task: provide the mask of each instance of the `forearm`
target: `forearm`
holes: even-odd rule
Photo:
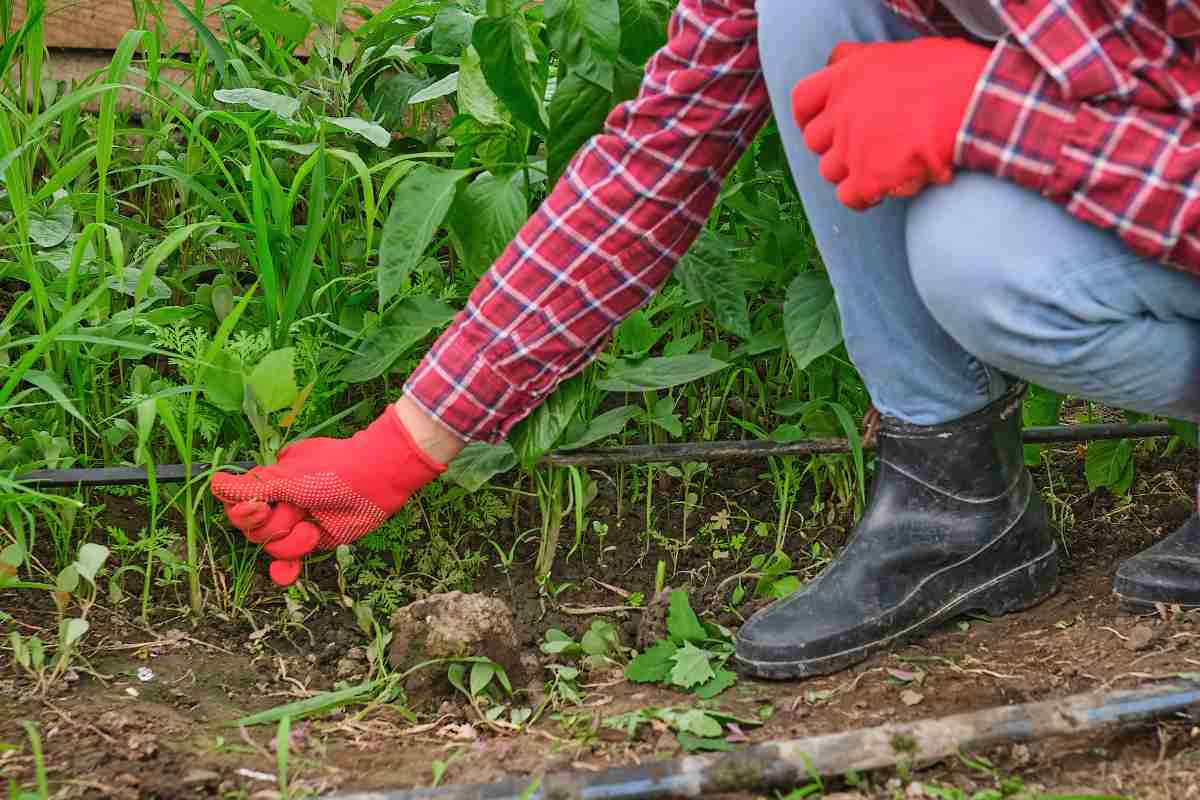
[[[499,440],[564,380],[587,366],[616,325],[651,297],[698,234],[718,196],[722,179],[751,141],[769,112],[758,60],[754,0],[683,0],[676,14],[667,46],[652,59],[638,98],[617,108],[609,117],[605,132],[588,143],[539,209],[473,291],[467,305],[405,384],[406,398],[463,440]]]

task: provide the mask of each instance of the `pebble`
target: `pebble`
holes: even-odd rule
[[[1129,633],[1124,645],[1127,650],[1134,651],[1140,651],[1148,649],[1166,634],[1162,627],[1155,627],[1147,623],[1141,623],[1134,627]]]
[[[181,783],[185,785],[205,784],[219,780],[221,775],[210,770],[200,769],[193,769],[182,778]]]

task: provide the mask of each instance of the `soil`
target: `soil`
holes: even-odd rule
[[[141,625],[126,611],[96,606],[84,650],[90,668],[44,698],[29,697],[28,683],[5,658],[0,668],[0,744],[0,774],[25,786],[33,785],[33,760],[20,721],[33,720],[41,731],[51,792],[55,797],[267,797],[276,786],[275,725],[241,728],[228,723],[243,715],[299,700],[366,674],[365,639],[350,612],[334,601],[287,608],[268,584],[258,583],[245,614],[191,623],[183,614]],[[1036,608],[1001,619],[958,621],[917,644],[878,657],[838,675],[796,683],[741,682],[718,699],[721,708],[765,721],[745,734],[749,742],[794,738],[1053,698],[1096,689],[1130,687],[1200,669],[1200,613],[1134,616],[1118,607],[1110,588],[1115,566],[1179,525],[1194,510],[1195,454],[1167,457],[1141,452],[1132,499],[1087,492],[1080,450],[1065,448],[1036,474],[1056,518],[1066,523],[1061,591]],[[442,783],[480,783],[562,769],[595,769],[680,755],[674,736],[646,728],[634,742],[597,724],[602,717],[647,707],[688,703],[688,696],[624,682],[618,672],[585,673],[586,706],[545,715],[530,733],[515,735],[487,727],[472,708],[449,694],[411,710],[396,704],[347,709],[293,724],[289,748],[292,788],[316,793],[430,786],[437,763],[445,765]],[[1200,798],[1200,720],[1179,719],[1150,726],[1013,745],[975,754],[1033,788],[1059,795],[1113,795],[1141,799]],[[535,646],[552,626],[578,636],[599,616],[618,624],[630,645],[637,638],[639,610],[606,611],[623,603],[615,588],[652,595],[659,545],[644,548],[642,508],[616,517],[613,497],[601,497],[589,512],[610,520],[603,567],[593,548],[567,561],[567,533],[554,582],[570,585],[551,602],[540,596],[529,574],[536,541],[518,550],[525,562],[507,575],[487,569],[474,589],[509,604],[525,662],[541,655]],[[832,798],[927,797],[922,785],[954,785],[970,792],[995,785],[993,779],[956,759],[904,773],[886,770],[865,777],[866,787],[827,782]],[[732,508],[773,521],[772,487],[759,480],[759,467],[717,467],[705,493],[704,508],[691,511],[690,529]],[[702,611],[729,624],[738,620],[727,606],[732,582],[721,583],[748,559],[713,560],[711,545],[682,551],[671,585],[686,586]],[[37,593],[0,593],[0,605],[13,619],[0,623],[0,634],[54,630],[55,612]],[[788,537],[797,565],[810,570],[816,540],[835,551],[848,532],[844,519],[809,522]],[[336,600],[335,575],[329,562],[314,570],[315,584]],[[671,508],[656,521],[662,530],[679,529],[679,509]],[[668,481],[655,490],[659,498],[681,498],[681,488]],[[134,518],[130,504],[113,497],[111,513]],[[797,504],[811,518],[813,514],[811,496]]]

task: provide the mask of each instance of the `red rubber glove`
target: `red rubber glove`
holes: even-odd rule
[[[842,43],[835,48],[828,67],[798,83],[792,91],[793,113],[809,148],[822,157],[819,170],[823,178],[837,185],[838,200],[853,210],[864,211],[888,197],[912,197],[931,183],[946,184],[952,179],[955,142],[970,102],[990,55],[990,49],[961,39],[923,38],[907,42],[867,43]]]
[[[435,479],[446,469],[419,449],[391,406],[375,422],[349,439],[313,438],[283,448],[275,465],[255,468],[244,474],[217,473],[212,480],[212,493],[224,503],[231,521],[250,541],[261,544],[273,560],[268,571],[277,585],[290,585],[299,576],[302,558],[314,550],[328,550],[354,541],[373,530],[403,506],[413,492]]]

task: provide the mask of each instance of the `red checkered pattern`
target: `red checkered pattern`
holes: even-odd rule
[[[706,222],[723,180],[771,112],[757,52],[755,0],[681,0],[671,23],[669,44],[651,60],[638,98],[613,110],[604,132],[586,145],[548,198],[473,292],[467,305],[406,383],[406,394],[452,430],[470,440],[499,441],[564,380],[584,368],[622,319],[649,300]],[[997,45],[960,131],[956,157],[959,167],[993,173],[1044,194],[1086,221],[1115,231],[1138,253],[1200,273],[1199,133],[1192,124],[1200,98],[1197,40],[1200,35],[1200,0],[1148,0],[1136,3],[1113,0],[1001,0],[1000,11],[1014,34]],[[963,36],[963,30],[936,0],[880,0],[924,32]]]

